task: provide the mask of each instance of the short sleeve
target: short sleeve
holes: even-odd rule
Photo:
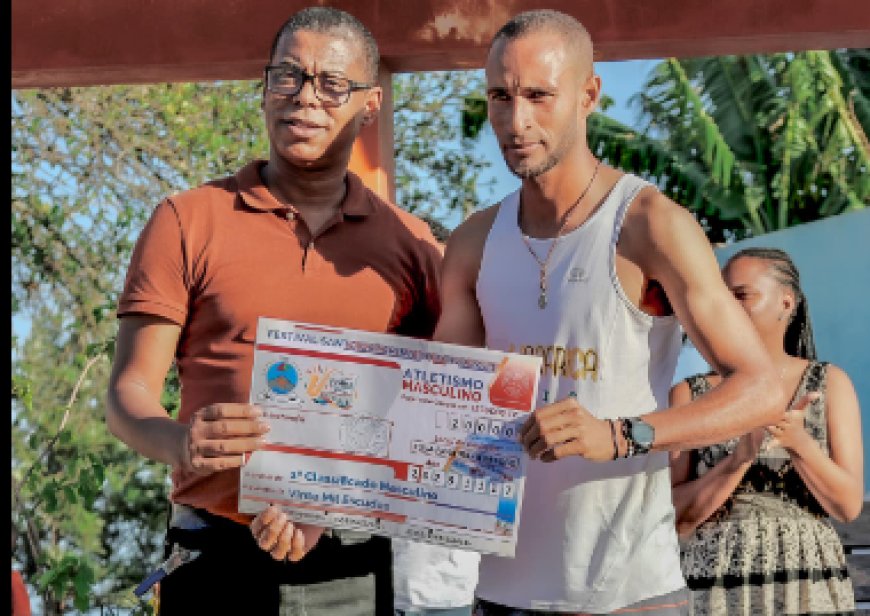
[[[415,273],[416,287],[414,294],[414,300],[415,304],[396,333],[430,340],[434,333],[441,311],[441,291],[440,284],[441,264],[443,256],[443,249],[431,233],[427,225],[416,238],[414,250],[416,257],[414,261],[418,269]]]
[[[436,328],[441,312],[441,267],[443,256],[443,249],[432,236],[428,242],[422,242],[423,255],[422,259],[423,265],[423,276],[421,293],[422,311],[421,325],[426,333],[421,334],[427,338],[431,338]]]
[[[158,205],[139,237],[134,249],[117,310],[118,317],[134,314],[143,314],[163,317],[183,327],[187,317],[189,293],[190,288],[184,237],[179,217],[171,201],[167,200]]]

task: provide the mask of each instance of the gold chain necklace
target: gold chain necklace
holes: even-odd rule
[[[564,214],[559,228],[550,246],[544,259],[542,261],[535,252],[526,236],[521,232],[521,237],[527,249],[537,263],[540,269],[539,278],[539,286],[540,292],[538,300],[538,305],[540,309],[544,309],[547,304],[547,267],[552,254],[571,215],[588,192],[597,174],[601,161],[598,160],[588,184],[580,195]],[[518,217],[521,221],[522,202],[520,202],[520,206],[518,210]]]

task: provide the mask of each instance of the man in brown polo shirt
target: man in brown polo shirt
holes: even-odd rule
[[[261,316],[429,338],[440,313],[438,278],[441,253],[426,224],[376,196],[347,167],[354,139],[361,127],[375,120],[383,94],[376,84],[378,52],[370,33],[352,15],[330,8],[309,8],[293,15],[277,34],[266,69],[262,104],[270,141],[269,161],[253,161],[232,176],[165,199],[155,210],[136,245],[119,305],[120,329],[107,399],[107,422],[113,433],[145,456],[173,466],[173,517],[167,537],[167,552],[174,544],[203,552],[161,581],[161,614],[364,614],[392,612],[389,540],[356,533],[293,524],[275,507],[253,519],[236,511],[242,453],[258,449],[266,429],[257,408],[247,404],[257,318]],[[178,367],[182,388],[178,420],[172,419],[160,403],[164,380],[173,359]]]

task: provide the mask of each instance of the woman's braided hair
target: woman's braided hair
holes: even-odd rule
[[[810,360],[816,360],[816,351],[807,300],[800,286],[800,275],[790,256],[784,251],[773,248],[760,248],[750,247],[742,250],[733,255],[727,262],[726,267],[740,257],[750,257],[764,260],[770,262],[773,277],[781,284],[791,289],[795,295],[796,306],[785,333],[784,340],[784,350],[790,355]]]

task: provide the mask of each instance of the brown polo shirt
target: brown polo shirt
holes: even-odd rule
[[[182,388],[179,420],[186,423],[194,411],[211,403],[248,402],[257,319],[261,316],[418,337],[431,337],[440,311],[439,278],[441,251],[426,223],[373,194],[354,173],[347,173],[347,193],[339,211],[314,238],[292,207],[279,203],[262,183],[259,172],[265,161],[254,161],[232,176],[168,198],[157,206],[136,244],[118,309],[118,315],[145,314],[166,318],[182,327],[176,357]],[[203,477],[174,471],[172,500],[204,509],[246,523],[252,518],[237,513],[239,470],[221,472]]]

